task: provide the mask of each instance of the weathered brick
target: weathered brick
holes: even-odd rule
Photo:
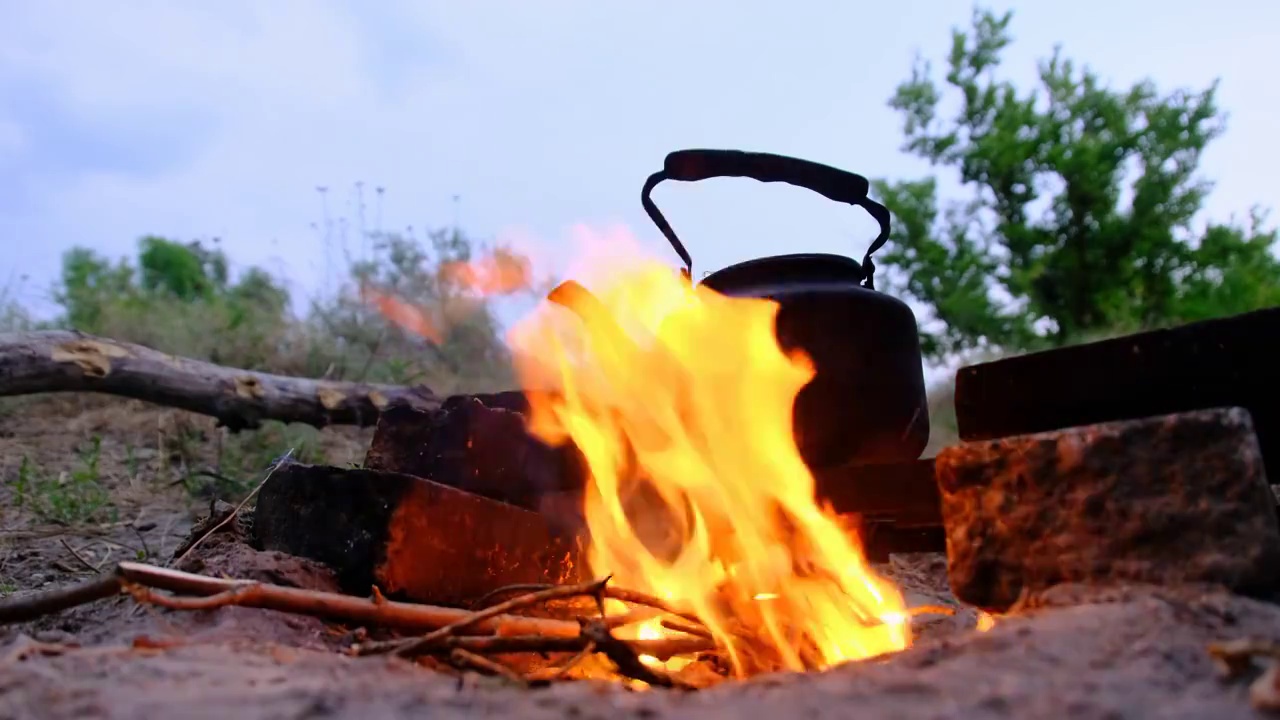
[[[1036,591],[1064,582],[1092,583],[1145,582],[1165,584],[1216,583],[1241,592],[1268,592],[1280,585],[1280,529],[1250,416],[1246,410],[1227,407],[964,444],[943,450],[936,462],[952,589],[961,600],[990,611],[1005,611],[1024,590]]]

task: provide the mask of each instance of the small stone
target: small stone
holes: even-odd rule
[[[1280,525],[1249,412],[1235,407],[1167,415],[959,445],[942,450],[936,461],[947,545],[949,582],[958,599],[993,613],[1008,610],[1023,592],[1036,592],[1063,583],[1110,584],[1132,582],[1174,585],[1193,583],[1219,584],[1241,593],[1263,593],[1280,588]]]

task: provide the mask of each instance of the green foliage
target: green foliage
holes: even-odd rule
[[[77,466],[70,471],[53,475],[38,468],[24,456],[21,460],[17,476],[12,487],[15,504],[30,510],[39,517],[47,521],[68,525],[99,519],[110,510],[108,493],[101,481],[99,466],[101,439],[95,435],[88,445],[78,451]]]
[[[66,324],[74,328],[91,331],[104,321],[104,316],[112,305],[132,301],[136,293],[132,267],[123,261],[114,264],[87,248],[75,247],[64,253],[60,285],[55,292],[55,300],[64,307],[66,314]]]
[[[308,426],[285,424],[273,421],[265,423],[259,430],[228,435],[219,449],[215,471],[211,473],[202,471],[188,473],[183,479],[184,486],[193,496],[241,499],[260,482],[262,478],[284,453],[291,451],[292,460],[303,463],[329,463],[322,445],[319,430]]]
[[[875,189],[898,221],[882,262],[900,271],[886,279],[900,292],[928,305],[938,322],[921,333],[926,352],[936,358],[983,348],[1018,350],[1070,343],[1117,329],[1135,329],[1239,312],[1276,303],[1280,273],[1273,255],[1277,233],[1262,228],[1260,215],[1244,226],[1213,224],[1199,232],[1194,224],[1210,185],[1196,175],[1203,149],[1225,129],[1216,101],[1216,84],[1202,90],[1162,94],[1148,81],[1120,91],[1107,86],[1094,71],[1063,58],[1059,49],[1039,66],[1037,87],[1025,92],[998,76],[1001,54],[1010,42],[1010,16],[978,10],[969,29],[954,31],[943,87],[934,82],[929,62],[920,61],[889,103],[902,114],[906,151],[957,173],[969,198],[942,205],[935,178],[875,183]],[[942,107],[953,104],[956,111],[947,117]]]
[[[485,264],[518,264],[526,261],[508,248],[477,246],[457,229],[430,231],[423,240],[410,233],[376,233],[371,236],[376,261],[353,263],[349,281],[333,300],[313,304],[308,322],[318,336],[341,339],[341,347],[313,347],[311,365],[332,375],[400,384],[424,383],[440,392],[509,388],[514,380],[507,349],[501,339],[501,330],[487,299],[468,290],[465,276],[456,269],[483,256]],[[405,324],[390,321],[370,298],[375,293],[395,299],[436,334],[426,337]],[[523,291],[536,292],[532,284]]]
[[[185,244],[175,242],[156,236],[146,236],[140,242],[141,247],[138,258],[142,288],[149,293],[169,296],[180,301],[190,302],[200,299],[207,299],[218,293],[225,292],[228,276],[228,263],[222,251],[205,249],[199,241]]]
[[[61,281],[54,296],[66,312],[61,325],[215,363],[294,375],[410,384],[423,382],[438,392],[505,388],[513,381],[509,357],[489,302],[467,288],[465,275],[454,270],[482,255],[485,261],[515,267],[528,262],[508,248],[479,246],[457,229],[436,231],[420,239],[411,233],[371,233],[373,260],[351,263],[347,281],[334,291],[313,301],[305,317],[297,318],[290,312],[290,296],[281,283],[260,267],[248,267],[233,276],[229,259],[218,247],[151,236],[141,238],[136,259],[112,261],[86,248],[73,248],[64,254]],[[392,321],[369,298],[373,291],[390,296],[424,317],[440,332],[428,339]]]

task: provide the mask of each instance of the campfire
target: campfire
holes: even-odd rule
[[[537,390],[553,384],[556,392],[531,395],[530,430],[553,446],[569,441],[582,452],[588,469],[584,513],[590,540],[588,562],[591,573],[654,596],[690,614],[709,629],[738,676],[764,669],[816,669],[903,649],[909,641],[902,595],[870,569],[858,540],[833,513],[817,505],[813,479],[792,437],[792,409],[798,394],[814,375],[808,357],[783,352],[774,333],[777,304],[766,300],[728,297],[689,283],[663,264],[634,261],[601,274],[611,280],[593,293],[574,283],[563,285],[551,296],[555,303],[516,328],[513,337],[524,384]],[[671,635],[656,619],[630,630],[635,638]]]
[[[748,261],[695,284],[687,254],[664,220],[657,223],[687,264],[683,272],[636,252],[577,271],[509,334],[521,387],[517,391],[439,398],[420,388],[326,383],[185,363],[137,346],[67,333],[34,334],[7,365],[24,388],[94,389],[128,395],[184,372],[202,393],[188,405],[242,428],[263,417],[378,424],[362,467],[328,467],[281,460],[238,506],[217,505],[164,564],[122,562],[85,584],[0,601],[0,624],[22,622],[113,595],[180,612],[252,607],[322,618],[330,623],[330,648],[352,656],[394,656],[443,672],[497,676],[524,687],[587,678],[635,688],[698,688],[780,672],[820,679],[840,665],[900,679],[903,666],[925,675],[929,619],[953,615],[949,633],[1006,633],[1046,626],[1065,642],[1087,636],[1106,654],[1108,641],[1081,613],[1035,625],[1039,612],[1073,604],[1127,602],[1112,629],[1153,616],[1200,615],[1196,632],[1227,642],[1201,648],[1234,678],[1250,674],[1254,657],[1280,658],[1277,642],[1265,638],[1217,637],[1237,628],[1236,608],[1280,592],[1280,521],[1266,468],[1279,460],[1274,376],[1265,344],[1280,328],[1278,309],[964,367],[957,373],[956,412],[962,441],[922,459],[918,344],[897,303],[873,290],[871,263],[807,256],[765,259],[788,280],[762,292],[760,261]],[[219,577],[204,561],[229,548],[306,565],[312,584],[272,571],[241,579]],[[710,176],[704,163],[747,163],[756,175],[771,177],[778,159],[695,153],[668,159],[667,177],[690,180]],[[372,289],[366,298],[402,326],[432,338],[447,330],[448,317],[434,318]],[[847,202],[872,206],[855,180],[804,164],[790,169]],[[930,553],[947,588],[923,599],[904,555]],[[454,269],[477,292],[503,292],[517,277],[478,267]],[[1255,706],[1280,708],[1279,660],[1252,685]],[[873,318],[882,345],[856,346],[831,328]],[[814,292],[828,294],[830,315],[794,312]],[[1078,668],[1110,667],[1111,655],[1072,660]],[[38,641],[10,656],[57,652]]]

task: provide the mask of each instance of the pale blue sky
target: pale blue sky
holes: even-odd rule
[[[800,155],[875,177],[917,177],[928,168],[900,153],[899,122],[885,102],[919,51],[941,61],[952,25],[967,22],[972,5],[956,0],[914,0],[878,6],[854,1],[658,0],[640,3],[535,0],[435,1],[220,0],[216,3],[131,0],[0,0],[0,286],[26,273],[32,280],[10,289],[33,304],[44,298],[64,248],[82,243],[114,256],[130,254],[144,232],[187,238],[217,236],[237,264],[263,264],[289,277],[297,294],[311,293],[325,284],[326,252],[309,225],[321,217],[316,185],[327,185],[337,214],[355,181],[387,187],[383,226],[441,226],[458,215],[464,227],[484,238],[518,228],[554,250],[572,223],[623,223],[658,242],[637,201],[640,184],[670,150],[693,146],[732,147]],[[1251,0],[1190,1],[1081,0],[994,5],[1016,10],[1008,67],[1029,81],[1036,61],[1058,43],[1118,84],[1152,76],[1164,91],[1222,78],[1221,103],[1232,114],[1227,134],[1206,157],[1204,171],[1218,182],[1209,210],[1220,219],[1258,203],[1280,208],[1280,148],[1276,129],[1280,98],[1280,3]],[[725,180],[660,188],[655,195],[692,250],[699,272],[760,254],[805,250],[861,253],[873,227],[863,216],[803,191]]]

